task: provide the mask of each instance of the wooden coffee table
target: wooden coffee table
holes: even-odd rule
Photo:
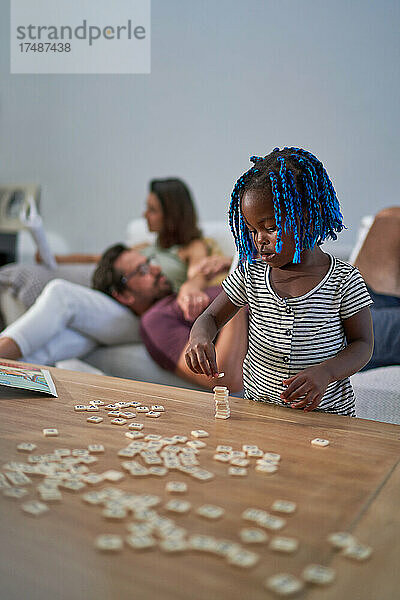
[[[105,421],[97,425],[87,423],[88,414],[74,412],[74,405],[100,399],[108,403],[137,400],[146,405],[163,404],[167,410],[159,419],[135,418],[145,423],[144,433],[189,435],[193,429],[208,430],[207,446],[198,454],[201,465],[216,474],[210,482],[201,482],[175,470],[164,477],[134,478],[127,474],[121,482],[85,488],[82,492],[63,491],[62,502],[50,504],[50,511],[39,517],[30,517],[21,510],[21,503],[37,497],[35,479],[26,498],[17,500],[0,496],[0,597],[5,600],[123,600],[127,599],[198,600],[255,600],[276,597],[263,586],[266,577],[282,571],[298,575],[308,563],[318,563],[336,568],[336,581],[325,588],[307,585],[297,597],[310,599],[393,600],[400,594],[400,426],[316,413],[311,414],[230,398],[232,417],[226,421],[214,419],[213,394],[50,368],[60,397],[54,399],[5,388],[0,389],[1,415],[1,464],[11,461],[26,462],[28,456],[16,451],[16,444],[27,441],[37,444],[34,454],[50,453],[56,448],[84,448],[93,443],[103,444],[107,450],[90,469],[100,474],[108,469],[122,470],[117,452],[131,441],[125,435],[128,426],[112,426],[105,410],[100,409]],[[167,555],[157,548],[141,552],[126,546],[119,554],[104,554],[95,549],[94,540],[101,532],[127,534],[126,524],[132,517],[117,523],[102,518],[100,507],[87,505],[80,496],[89,489],[100,489],[112,485],[128,492],[158,494],[163,502],[155,509],[162,515],[172,518],[191,533],[202,533],[239,542],[238,530],[252,525],[240,518],[244,509],[250,507],[269,510],[275,499],[293,500],[297,505],[296,513],[287,516],[287,524],[280,534],[299,538],[299,550],[292,555],[277,554],[268,549],[268,544],[247,546],[261,555],[258,564],[250,569],[232,567],[222,557],[191,551],[176,555]],[[217,444],[229,445],[238,450],[247,443],[282,455],[279,471],[271,475],[255,472],[253,458],[246,477],[229,477],[227,465],[212,460]],[[338,555],[326,541],[327,534],[336,531],[348,531],[375,550],[365,563],[357,563]],[[192,509],[187,515],[168,514],[162,506],[173,496],[165,491],[165,483],[171,480],[185,481],[190,489],[180,497],[191,501]],[[214,523],[197,516],[194,510],[206,502],[225,508],[225,515]],[[41,432],[44,427],[57,427],[60,437],[46,439]],[[327,448],[314,448],[309,442],[316,437],[331,440]]]

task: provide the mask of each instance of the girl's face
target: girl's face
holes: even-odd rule
[[[148,196],[146,202],[146,208],[143,214],[144,218],[147,220],[147,225],[150,232],[154,232],[158,233],[161,232],[163,226],[164,218],[162,209],[161,204],[156,194],[151,192]]]
[[[294,237],[292,232],[286,233],[282,230],[282,249],[280,253],[276,252],[275,247],[277,239],[277,229],[271,192],[267,190],[249,190],[243,195],[241,206],[244,219],[249,230],[252,235],[253,240],[261,259],[273,268],[280,268],[292,262],[295,251]]]

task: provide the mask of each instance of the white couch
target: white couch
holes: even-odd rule
[[[180,387],[194,387],[172,373],[161,368],[150,358],[143,343],[142,342],[104,347],[99,347],[86,356],[83,361],[75,359],[59,362],[56,366],[78,370],[95,370],[113,376]],[[400,423],[400,365],[370,370],[353,376],[352,381],[357,396],[357,413],[359,417],[396,423]],[[202,222],[202,229],[205,236],[216,240],[226,256],[233,256],[235,250],[233,239],[225,221]],[[372,221],[370,216],[363,220],[356,246],[354,250],[341,245],[339,241],[325,243],[323,248],[343,260],[354,259],[364,237]],[[95,265],[60,265],[55,275],[84,285],[89,285]],[[8,290],[0,293],[0,308],[6,324],[10,323],[27,309]],[[131,245],[143,241],[153,241],[153,236],[147,232],[144,221],[137,218],[128,225],[125,243]]]

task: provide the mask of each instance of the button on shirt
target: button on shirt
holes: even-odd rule
[[[331,264],[328,272],[319,284],[303,296],[292,298],[282,298],[272,289],[270,281],[270,267],[260,260],[256,260],[253,264],[243,263],[225,279],[222,285],[230,300],[237,306],[249,305],[249,347],[243,366],[243,378],[246,398],[287,406],[280,398],[283,388],[282,381],[307,368],[333,357],[344,348],[346,343],[342,321],[350,317],[372,302],[360,273],[356,268],[330,255]],[[355,415],[355,399],[349,378],[330,383],[317,410],[338,414]]]

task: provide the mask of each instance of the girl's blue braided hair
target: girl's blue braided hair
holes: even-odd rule
[[[238,179],[232,191],[229,212],[229,224],[234,237],[240,260],[252,263],[257,256],[257,250],[241,213],[241,201],[245,192],[252,189],[266,189],[272,194],[277,230],[276,252],[280,252],[282,248],[282,232],[292,231],[295,243],[295,251],[293,262],[299,263],[301,251],[305,249],[311,249],[329,239],[337,240],[337,235],[344,227],[339,204],[334,188],[322,163],[311,153],[303,149],[292,147],[286,147],[281,150],[276,148],[264,158],[253,156],[249,159],[254,165]]]

